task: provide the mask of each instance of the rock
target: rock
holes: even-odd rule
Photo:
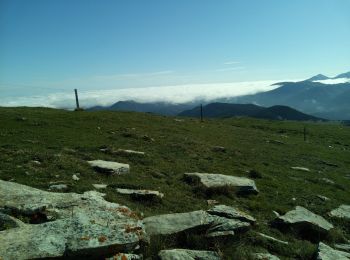
[[[54,184],[56,185],[51,185],[49,186],[49,190],[64,191],[68,189],[68,186],[65,184]]]
[[[201,251],[197,250],[179,249],[173,249],[169,250],[161,250],[158,256],[162,260],[195,260],[199,259],[206,260],[221,260],[220,256],[216,252],[212,251]]]
[[[214,238],[222,237],[233,236],[238,232],[246,231],[250,228],[250,223],[242,221],[235,219],[229,219],[222,217],[216,216],[212,216],[212,221],[209,228],[206,233],[206,237],[216,237]]]
[[[94,191],[89,191],[82,194],[70,193],[60,193],[48,192],[36,189],[23,185],[0,180],[0,212],[7,215],[26,216],[32,224],[22,223],[18,220],[17,226],[0,232],[0,258],[7,259],[65,258],[84,259],[88,257],[101,258],[120,252],[128,253],[139,247],[140,242],[145,238],[144,228],[141,221],[135,218],[135,214],[128,208],[115,203],[108,202],[103,199],[104,194]]]
[[[167,214],[149,217],[143,220],[147,234],[151,235],[171,235],[190,230],[193,232],[204,233],[208,237],[212,237],[233,236],[237,232],[241,232],[247,230],[250,226],[250,224],[254,218],[234,208],[222,205],[214,209],[208,210],[207,212],[202,210],[183,213]]]
[[[216,200],[207,200],[207,205],[209,206],[213,206],[218,204],[220,203]]]
[[[350,220],[350,205],[341,205],[336,209],[332,210],[329,214],[331,215],[329,216],[341,218],[345,219]]]
[[[226,148],[221,146],[213,146],[212,149],[212,151],[217,152],[221,152],[225,153],[226,152]]]
[[[282,244],[288,245],[289,243],[285,241],[280,240],[275,238],[259,232],[256,233],[258,234],[262,237],[268,240]]]
[[[333,246],[337,249],[342,250],[340,251],[345,251],[350,253],[350,244],[336,244]]]
[[[147,235],[169,235],[174,234],[188,230],[202,228],[206,226],[209,227],[209,224],[213,221],[209,214],[202,210],[190,212],[185,213],[181,213],[167,214],[155,216],[147,217],[143,221]]]
[[[114,153],[124,154],[139,155],[145,155],[145,152],[136,151],[132,150],[127,150],[119,149]]]
[[[95,160],[91,161],[88,161],[89,164],[98,171],[114,175],[115,174],[124,174],[129,172],[130,168],[131,167],[127,164],[120,163],[116,162],[99,160]]]
[[[209,214],[214,215],[220,216],[231,219],[236,219],[251,223],[252,223],[256,222],[255,218],[254,218],[246,213],[236,208],[224,205],[217,205],[207,211]]]
[[[291,167],[291,169],[301,171],[310,172],[310,169],[305,167],[301,167],[295,166],[297,167]]]
[[[105,184],[92,184],[92,186],[96,189],[106,189],[107,187],[107,185]]]
[[[327,178],[321,178],[320,180],[325,183],[333,185],[335,184],[335,182]]]
[[[159,192],[160,191],[146,190],[139,190],[129,189],[115,188],[116,192],[122,194],[129,195],[133,198],[138,199],[152,200],[161,199],[163,198],[164,194]]]
[[[312,233],[322,234],[326,233],[333,228],[333,225],[326,220],[322,217],[302,207],[298,206],[295,209],[288,212],[284,215],[276,218],[275,223],[278,226],[285,226],[293,228],[293,230],[297,231],[300,235],[308,236],[307,239],[313,239]]]
[[[104,259],[106,260],[141,260],[144,258],[140,255],[132,254],[130,254],[119,253],[115,255],[112,257]]]
[[[253,253],[253,258],[257,260],[278,260],[281,259],[276,256],[268,253],[255,253],[254,255]]]
[[[76,175],[74,174],[72,177],[72,178],[74,181],[78,181],[81,179]]]
[[[325,244],[321,242],[320,242],[318,247],[317,260],[345,260],[350,259],[350,254],[342,251],[336,250]]]
[[[209,189],[219,189],[225,187],[231,187],[235,189],[240,193],[250,193],[257,194],[258,190],[253,180],[243,177],[230,176],[226,175],[219,174],[199,173],[185,173],[185,178],[192,181],[200,183],[204,188]]]
[[[323,201],[329,201],[330,199],[328,197],[321,195],[317,195],[318,198]]]

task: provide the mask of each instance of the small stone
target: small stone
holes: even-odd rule
[[[146,190],[140,190],[128,189],[116,188],[116,192],[122,194],[129,195],[134,198],[137,199],[144,199],[149,200],[162,199],[164,196],[164,194],[159,192],[160,191]]]
[[[317,195],[318,198],[323,201],[329,201],[330,199],[328,197],[321,195]]]
[[[296,167],[291,167],[291,169],[301,171],[310,172],[310,169],[305,167],[301,167],[295,166]]]
[[[207,205],[210,206],[216,205],[220,203],[216,200],[207,200]]]
[[[92,184],[92,186],[96,189],[106,189],[107,187],[107,185],[105,184]]]
[[[260,232],[256,233],[268,240],[279,243],[287,245],[289,244],[288,242],[280,240],[275,238],[262,233],[258,233]]]
[[[127,150],[119,149],[114,153],[126,154],[137,155],[145,155],[145,152],[131,150]]]
[[[74,181],[78,181],[81,179],[76,175],[74,174],[72,177],[72,178]]]
[[[226,148],[222,146],[213,146],[212,149],[212,151],[217,152],[221,152],[225,153],[226,152]]]
[[[346,219],[350,220],[350,205],[341,205],[336,209],[332,210],[329,214],[330,216],[339,218]]]
[[[321,178],[320,180],[325,183],[333,185],[335,184],[335,182],[327,178]]]
[[[49,190],[63,191],[68,189],[68,186],[65,184],[54,184],[56,185],[51,185],[49,186]]]
[[[92,161],[88,161],[89,164],[98,171],[113,175],[116,174],[122,174],[129,173],[130,167],[128,164],[125,164],[116,162],[100,160],[94,160]]]
[[[37,160],[32,160],[32,163],[37,165],[41,165],[41,162]]]
[[[259,260],[278,260],[281,259],[276,256],[269,253],[256,253],[254,254],[253,255],[254,259]]]

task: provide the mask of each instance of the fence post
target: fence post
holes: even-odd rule
[[[74,89],[76,102],[76,109],[79,110],[80,109],[79,105],[79,101],[77,89]]]
[[[304,143],[306,140],[306,126],[304,126],[304,132],[303,130],[304,138]]]
[[[201,103],[200,108],[200,119],[202,123],[203,121],[203,107]]]

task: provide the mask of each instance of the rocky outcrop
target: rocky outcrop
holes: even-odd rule
[[[92,161],[88,161],[89,164],[96,170],[100,172],[112,175],[117,174],[124,174],[129,172],[130,168],[131,167],[127,164],[120,163],[116,162],[99,160],[94,160]]]
[[[250,193],[257,194],[258,190],[253,180],[243,177],[239,177],[219,174],[201,173],[185,173],[185,178],[192,182],[201,184],[204,188],[210,190],[217,189],[219,192],[221,188],[227,187],[232,188],[239,193]]]
[[[288,212],[285,215],[277,217],[274,224],[280,227],[289,227],[301,235],[306,235],[310,239],[313,233],[321,234],[325,234],[334,227],[334,226],[321,216],[318,215],[302,207],[298,206],[295,209]]]
[[[163,198],[164,196],[164,194],[159,192],[160,191],[146,190],[139,190],[129,189],[115,188],[116,192],[120,194],[129,195],[133,198],[135,199],[150,200],[159,200]]]
[[[4,181],[0,181],[0,210],[1,214],[0,221],[13,224],[0,232],[0,258],[7,259],[23,259],[69,257],[73,258],[96,257],[110,256],[119,252],[131,252],[138,247],[145,237],[144,228],[141,221],[136,218],[134,213],[128,208],[115,203],[106,202],[103,198],[104,194],[94,191],[90,191],[83,194],[69,193],[56,193],[43,191],[23,185]],[[22,222],[17,218],[26,219],[28,223]]]
[[[334,259],[341,260],[346,260],[350,259],[350,253],[347,253],[342,251],[336,250],[325,244],[321,242],[320,242],[318,247],[317,260],[336,260]]]
[[[160,251],[159,256],[160,260],[195,260],[199,259],[208,260],[221,260],[220,256],[216,252],[212,251],[189,250],[185,249],[173,249],[169,250],[164,250]]]
[[[331,215],[329,216],[345,219],[350,220],[350,205],[341,205],[336,209],[332,210],[329,214]]]

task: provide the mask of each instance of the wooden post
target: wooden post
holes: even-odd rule
[[[200,119],[202,123],[203,121],[203,107],[201,103],[200,108]]]
[[[303,130],[304,138],[304,143],[306,140],[306,126],[304,126],[304,132]]]
[[[76,109],[79,110],[80,109],[79,104],[78,94],[77,89],[74,89],[75,93],[76,105]]]

